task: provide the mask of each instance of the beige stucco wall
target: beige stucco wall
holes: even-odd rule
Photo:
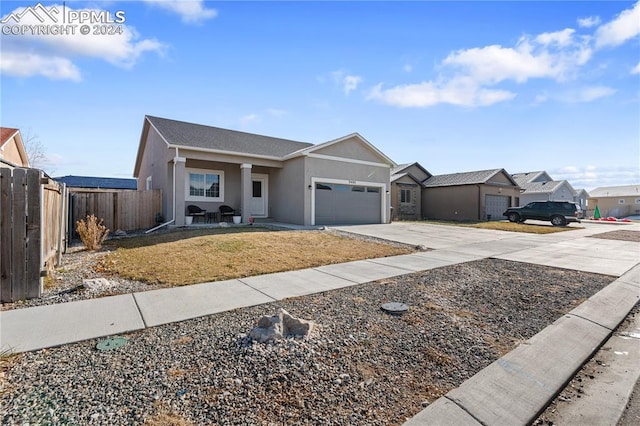
[[[475,221],[486,220],[486,216],[485,195],[498,195],[510,197],[510,206],[514,205],[519,194],[519,188],[511,186],[498,186],[481,184],[479,185],[466,185],[445,187],[425,188],[423,191],[423,214],[425,218],[429,219],[463,221]]]
[[[273,169],[269,177],[271,190],[270,195],[270,216],[276,220],[282,222],[300,224],[305,224],[305,205],[306,201],[305,196],[307,192],[311,192],[307,187],[304,177],[305,161],[305,157],[298,157],[287,161],[282,169]]]
[[[622,218],[627,216],[640,214],[640,193],[638,196],[616,197],[612,197],[588,198],[586,217],[593,217],[596,204],[602,217],[613,217]],[[622,200],[625,203],[621,203]]]
[[[27,158],[21,154],[18,148],[16,139],[17,138],[13,137],[3,145],[0,151],[0,156],[1,154],[3,160],[12,164],[18,167],[29,167]]]
[[[137,186],[138,190],[145,190],[147,178],[151,175],[152,181],[152,189],[158,189],[162,190],[162,214],[166,220],[172,219],[173,194],[173,184],[172,179],[173,173],[171,160],[175,155],[175,150],[168,148],[166,144],[154,129],[150,127],[147,136],[145,150],[143,151],[137,178]]]
[[[381,162],[380,156],[364,143],[356,136],[345,140],[314,151],[313,152],[314,154],[325,155],[374,162]]]
[[[423,213],[426,219],[470,221],[478,219],[478,209],[480,193],[479,186],[473,185],[463,185],[465,186],[425,188],[423,191]]]

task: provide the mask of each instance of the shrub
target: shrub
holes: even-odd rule
[[[98,220],[95,215],[90,215],[84,220],[80,220],[76,222],[76,231],[79,235],[82,242],[88,250],[96,250],[100,248],[110,231],[103,224],[103,219]]]

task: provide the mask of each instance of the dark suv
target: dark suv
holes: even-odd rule
[[[579,222],[578,218],[579,210],[574,203],[563,201],[543,201],[539,202],[532,202],[522,207],[512,207],[507,209],[503,214],[511,222],[523,222],[528,219],[550,221],[555,226],[564,226],[569,222]]]

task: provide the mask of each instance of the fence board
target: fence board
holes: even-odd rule
[[[43,172],[36,169],[10,168],[0,168],[0,300],[6,303],[28,298],[40,297],[42,290],[42,281],[41,274],[45,260],[44,253],[52,253],[51,257],[57,260],[63,249],[61,235],[55,234],[63,231],[58,223],[66,221],[66,212],[58,184],[52,181],[43,186]],[[51,217],[55,222],[50,222]]]
[[[25,298],[27,293],[26,288],[26,230],[26,182],[26,170],[22,169],[13,169],[13,192],[14,196],[12,208],[12,244],[13,248],[12,253],[12,268],[11,273],[12,277],[12,286],[11,299],[18,300]]]
[[[0,302],[8,302],[12,301],[11,289],[12,243],[11,239],[12,235],[11,231],[12,227],[11,215],[12,211],[11,207],[13,204],[13,194],[11,189],[12,177],[11,169],[5,168],[0,168]]]
[[[42,217],[41,214],[41,187],[40,180],[42,172],[36,169],[27,169],[27,206],[26,229],[26,279],[25,298],[32,298],[40,297],[42,285],[41,286],[40,272],[42,269],[42,254],[43,252],[41,244],[42,239],[41,230]]]
[[[73,231],[75,236],[76,222],[93,214],[99,219],[104,219],[103,224],[113,233],[117,230],[130,231],[150,228],[156,225],[155,218],[157,213],[161,211],[162,195],[160,190],[150,190],[146,191],[86,192],[74,192],[70,196],[71,203]]]

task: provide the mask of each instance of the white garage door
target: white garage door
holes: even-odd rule
[[[381,223],[381,188],[364,186],[351,185],[331,183],[315,183],[315,224],[320,225],[347,224],[358,224]]]
[[[485,207],[487,218],[487,220],[493,220],[491,221],[502,220],[506,218],[502,216],[503,212],[509,207],[510,196],[489,195],[485,195]]]

